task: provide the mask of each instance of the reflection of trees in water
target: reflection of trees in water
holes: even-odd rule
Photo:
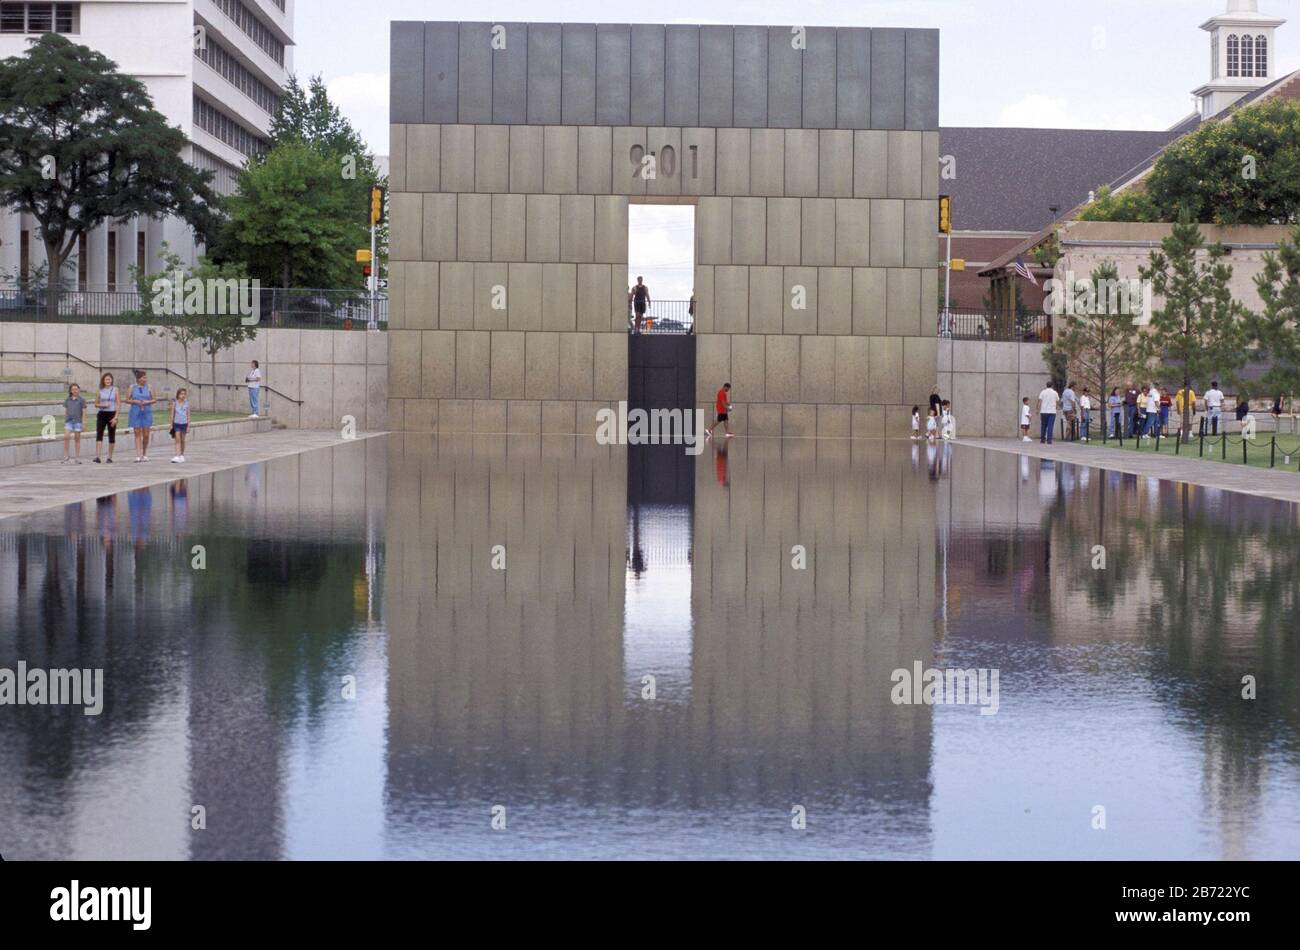
[[[1224,858],[1247,857],[1245,837],[1259,815],[1265,757],[1278,749],[1296,766],[1300,703],[1296,635],[1300,556],[1293,507],[1287,504],[1167,482],[1140,496],[1134,476],[1115,479],[1094,471],[1094,490],[1069,496],[1061,492],[1044,516],[1045,533],[1057,541],[1056,549],[1076,551],[1054,580],[1070,604],[1057,605],[1056,622],[1071,624],[1075,603],[1068,595],[1086,592],[1088,608],[1105,614],[1107,627],[1120,624],[1136,632],[1150,649],[1151,675],[1159,700],[1178,710],[1172,721],[1198,733],[1203,747],[1203,794],[1220,819]],[[1106,545],[1107,569],[1093,570],[1089,555],[1093,542]],[[1258,679],[1257,699],[1242,699],[1242,677],[1249,674]]]
[[[193,641],[222,637],[239,676],[249,678],[283,714],[303,706],[313,713],[337,695],[335,673],[357,624],[356,579],[364,573],[364,546],[353,543],[212,537],[197,529],[207,551],[207,571],[190,568],[189,544],[163,537],[135,547],[106,542],[93,534],[68,537],[39,534],[12,535],[0,545],[0,564],[7,589],[0,592],[6,629],[0,640],[0,665],[13,669],[20,658],[31,668],[104,668],[106,703],[101,717],[85,717],[81,711],[49,706],[23,708],[22,714],[0,717],[0,736],[11,730],[23,733],[26,742],[5,744],[26,749],[26,764],[51,780],[69,777],[84,753],[114,741],[141,737],[162,705],[175,698],[176,683],[185,680]],[[129,571],[132,583],[116,586],[107,582]]]

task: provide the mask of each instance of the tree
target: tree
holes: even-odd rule
[[[106,220],[140,215],[151,217],[178,216],[193,226],[201,241],[213,231],[215,196],[208,186],[212,173],[198,171],[181,158],[187,137],[156,110],[142,82],[117,72],[116,64],[98,52],[49,32],[33,42],[25,54],[0,60],[0,204],[31,215],[37,221],[52,275],[46,301],[47,318],[57,320],[60,282],[64,265],[81,236]]]
[[[1146,189],[1162,220],[1173,221],[1185,207],[1196,221],[1226,225],[1300,224],[1300,102],[1278,98],[1234,111],[1228,120],[1207,123],[1169,146],[1159,158],[1146,182]]]
[[[1264,270],[1254,278],[1264,308],[1260,313],[1251,315],[1248,321],[1251,340],[1257,347],[1257,356],[1270,364],[1261,382],[1269,392],[1295,392],[1300,386],[1300,225],[1292,233],[1290,240],[1280,242],[1277,254],[1268,253],[1264,257]]]
[[[1077,216],[1079,220],[1090,221],[1135,222],[1153,222],[1162,220],[1160,213],[1143,186],[1136,186],[1115,194],[1108,185],[1103,185],[1097,191],[1093,200],[1083,207]]]
[[[209,308],[207,292],[193,293],[194,286],[205,289],[213,283],[227,284],[241,280],[248,268],[236,264],[217,265],[202,258],[191,268],[163,242],[160,255],[165,267],[160,274],[144,274],[132,265],[130,269],[143,304],[141,311],[134,316],[147,325],[147,334],[173,340],[182,347],[186,384],[194,387],[190,371],[189,345],[196,345],[211,358],[211,409],[217,409],[216,355],[226,349],[256,336],[256,324],[245,324],[240,313],[229,305]],[[179,281],[185,303],[178,313],[172,304],[172,290]]]
[[[275,287],[343,287],[356,284],[355,249],[370,245],[366,217],[352,208],[352,191],[340,174],[337,160],[299,141],[281,144],[240,173],[237,192],[224,202],[229,218],[214,248],[213,259],[220,262],[245,261],[251,276]]]
[[[1078,305],[1067,308],[1057,307],[1058,329],[1050,348],[1063,357],[1072,378],[1077,378],[1094,389],[1103,405],[1110,389],[1128,380],[1142,368],[1131,297],[1123,292],[1114,292],[1119,286],[1118,269],[1113,261],[1104,261],[1091,272],[1091,293]],[[1072,293],[1076,288],[1065,288],[1065,293]]]
[[[1140,353],[1150,362],[1171,365],[1179,370],[1184,391],[1189,391],[1194,378],[1199,381],[1212,374],[1229,380],[1245,361],[1245,307],[1234,299],[1229,285],[1233,268],[1224,261],[1227,252],[1220,242],[1207,246],[1199,228],[1185,211],[1161,244],[1161,250],[1151,252],[1148,264],[1139,270],[1143,279],[1150,281],[1154,295],[1163,299],[1163,306],[1153,312],[1148,329],[1141,339]],[[1190,430],[1190,412],[1182,415],[1182,439],[1187,440]]]

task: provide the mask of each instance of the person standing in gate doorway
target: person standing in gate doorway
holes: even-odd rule
[[[246,383],[248,388],[250,407],[250,413],[249,418],[258,418],[260,410],[260,391],[262,379],[258,360],[252,360],[250,370],[246,377]]]
[[[649,288],[644,282],[642,276],[638,276],[637,281],[630,292],[635,318],[635,326],[634,333],[638,334],[642,332],[643,321],[651,299]]]
[[[723,425],[725,438],[730,438],[734,436],[729,430],[729,414],[731,409],[730,398],[731,383],[727,382],[718,390],[715,400],[715,406],[717,415],[714,423],[705,429],[706,438],[711,437],[715,428],[719,425]]]
[[[1056,417],[1060,398],[1049,380],[1038,396],[1038,410],[1040,417],[1040,444],[1052,444]]]

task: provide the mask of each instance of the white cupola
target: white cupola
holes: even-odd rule
[[[1257,0],[1228,0],[1227,11],[1202,23],[1200,28],[1208,32],[1211,38],[1211,81],[1193,90],[1202,118],[1213,116],[1248,93],[1271,82],[1275,75],[1276,47],[1274,42],[1276,29],[1285,23],[1285,19],[1259,13]]]

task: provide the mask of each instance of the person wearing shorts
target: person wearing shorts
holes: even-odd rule
[[[79,386],[75,382],[69,386],[68,395],[64,402],[65,414],[65,452],[63,464],[82,464],[80,458],[81,440],[86,403],[80,392]],[[70,443],[75,436],[76,457],[70,455]]]
[[[94,462],[101,463],[100,447],[107,432],[109,446],[106,461],[110,465],[113,461],[113,454],[116,441],[116,431],[119,402],[119,396],[112,374],[106,372],[101,378],[95,405],[97,410],[96,425],[96,451]]]
[[[642,330],[642,326],[646,311],[651,301],[650,293],[648,286],[644,284],[642,276],[638,276],[636,285],[631,290],[631,298],[635,315],[635,333],[640,334]]]
[[[733,437],[728,424],[730,406],[730,396],[731,384],[727,381],[717,393],[715,401],[715,406],[717,414],[716,421],[705,429],[706,438],[711,437],[714,429],[719,425],[724,427],[725,438]]]
[[[182,387],[177,390],[171,409],[171,431],[175,444],[176,455],[171,459],[171,463],[185,463],[185,445],[188,429],[190,414],[186,388]]]

